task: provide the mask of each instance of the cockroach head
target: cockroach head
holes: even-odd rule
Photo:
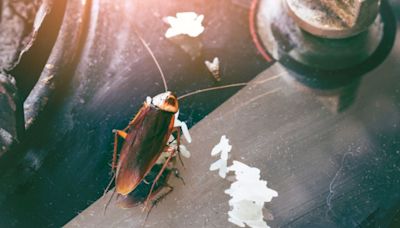
[[[177,112],[179,108],[178,105],[178,100],[176,96],[176,95],[169,91],[167,91],[167,92],[159,94],[152,98],[152,104],[164,111],[175,113]]]

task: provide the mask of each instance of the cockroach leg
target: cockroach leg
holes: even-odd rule
[[[116,175],[115,173],[114,173],[112,178],[104,191],[103,196],[104,197],[108,191],[111,186],[111,185],[115,179]]]
[[[105,214],[108,207],[116,191],[116,190],[115,188],[110,198],[105,206],[104,210],[104,214]]]
[[[183,178],[180,174],[179,170],[176,168],[171,168],[171,170],[175,177],[181,180],[184,185],[186,185],[186,184]]]
[[[114,129],[113,132],[114,133],[124,139],[126,139],[127,135],[127,132],[120,130],[118,130]]]
[[[114,180],[115,180],[116,175],[115,172],[117,160],[118,142],[118,136],[122,137],[124,139],[126,138],[127,134],[125,131],[117,130],[114,129],[112,132],[115,133],[114,140],[113,160],[112,163],[112,170],[113,176],[106,188],[103,194],[103,198],[105,196]],[[105,208],[104,213],[113,196],[115,192],[115,189],[110,199]]]
[[[149,201],[153,190],[155,186],[155,185],[168,165],[168,164],[174,155],[175,152],[171,152],[167,159],[163,165],[161,169],[158,174],[154,180],[151,188],[148,195],[146,200],[145,203],[145,208],[147,208],[148,204]]]
[[[163,193],[155,199],[153,201],[152,199],[152,204],[153,208],[155,206],[161,201],[175,189],[171,186],[172,185],[167,184],[164,187],[169,189],[164,193]]]
[[[127,135],[128,134],[124,131],[114,129],[112,132],[115,133],[114,140],[114,146],[113,155],[112,168],[112,172],[114,172],[116,168],[117,159],[118,143],[118,136],[123,137],[121,138],[126,139]]]
[[[181,157],[180,148],[180,144],[181,132],[179,127],[175,127],[172,131],[172,132],[176,131],[177,133],[177,138],[176,136],[177,144],[177,152],[179,160],[183,168],[184,166],[184,165],[183,161]]]
[[[115,132],[114,139],[114,148],[113,153],[112,168],[112,169],[113,174],[116,167],[117,154],[118,146],[118,134],[119,133]]]
[[[118,136],[122,137],[124,140],[128,134],[124,131],[113,129],[112,132],[115,133],[114,140],[114,148],[113,155],[112,168],[113,176],[109,183],[104,191],[103,196],[104,197],[108,191],[116,177],[115,170],[116,168],[118,144]],[[115,192],[115,189],[110,199],[105,208],[106,211],[106,209],[112,198]],[[105,213],[105,211],[103,212]]]
[[[169,189],[164,193],[160,194],[160,196],[154,196],[154,198],[157,197],[156,199],[152,200],[151,205],[146,215],[144,222],[146,222],[153,207],[154,207],[168,195],[175,189],[170,185],[166,184],[164,187]]]

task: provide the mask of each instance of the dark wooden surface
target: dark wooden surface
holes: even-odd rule
[[[187,146],[192,154],[191,158],[185,160],[186,169],[181,169],[187,184],[183,186],[180,181],[173,178],[170,182],[176,189],[153,210],[144,226],[149,227],[235,227],[227,221],[228,203],[229,197],[223,191],[229,187],[229,182],[220,178],[217,173],[209,171],[209,166],[217,159],[210,156],[211,149],[219,140],[222,135],[226,135],[233,146],[231,158],[261,169],[261,176],[268,181],[268,186],[277,191],[280,195],[265,206],[275,218],[268,223],[273,227],[360,227],[395,227],[400,224],[396,220],[400,198],[400,66],[396,63],[400,62],[400,38],[398,35],[395,45],[389,57],[379,67],[348,87],[353,89],[338,89],[334,91],[322,91],[312,90],[294,80],[294,73],[288,72],[278,63],[263,72],[246,87],[241,90],[191,129],[193,142]],[[111,206],[105,215],[102,214],[106,199],[100,199],[66,225],[69,227],[141,227],[145,216],[140,207],[126,210]],[[343,102],[347,102],[344,109],[339,109]]]

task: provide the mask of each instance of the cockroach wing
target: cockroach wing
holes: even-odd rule
[[[163,164],[155,164],[145,178],[148,183],[146,183],[143,181],[131,192],[126,196],[121,196],[117,203],[119,207],[126,208],[131,208],[136,206],[144,202],[147,198],[150,193],[151,187],[156,177],[162,169]],[[160,195],[160,191],[167,186],[168,179],[171,174],[171,169],[165,169],[160,177],[156,183],[150,197],[152,198],[158,196],[162,197],[164,195]]]
[[[124,143],[122,146],[120,156],[117,167],[116,180],[116,192],[122,195],[126,195],[136,188],[137,186],[151,169],[164,149],[168,139],[172,132],[174,121],[173,117],[174,113],[163,111],[151,105],[145,104],[141,109],[130,126],[127,133],[128,133]]]

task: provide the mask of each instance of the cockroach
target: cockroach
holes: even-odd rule
[[[115,192],[124,199],[119,203],[123,207],[132,207],[144,201],[146,205],[151,198],[162,188],[167,185],[165,184],[171,171],[172,170],[167,168],[177,151],[168,149],[167,142],[175,130],[177,133],[177,149],[179,154],[180,132],[179,128],[174,128],[175,113],[177,113],[179,108],[177,96],[168,90],[165,78],[160,66],[153,53],[141,36],[136,32],[140,40],[150,54],[157,66],[162,78],[166,92],[157,95],[152,98],[148,97],[136,115],[124,130],[112,130],[115,134],[112,168],[114,175],[110,183],[105,192],[107,191],[111,183],[115,180]],[[165,161],[161,165],[156,163],[164,150],[169,153]],[[120,152],[119,158],[117,161],[118,145],[118,138],[124,139]],[[145,189],[148,197],[144,200],[141,189]],[[106,209],[112,198],[113,194],[106,205]],[[149,175],[150,182],[144,179]],[[153,174],[158,171],[157,175]],[[147,187],[151,184],[150,189]]]
[[[134,31],[154,61],[161,75],[165,88],[165,92],[157,95],[152,98],[148,97],[136,115],[124,130],[112,130],[115,134],[113,158],[112,165],[113,177],[105,191],[105,194],[115,179],[115,189],[105,208],[106,209],[116,191],[118,196],[122,196],[122,200],[119,201],[119,205],[126,208],[132,207],[144,202],[147,208],[148,202],[164,187],[169,188],[166,195],[174,189],[166,183],[171,173],[175,173],[180,178],[175,168],[170,167],[174,160],[175,154],[179,156],[180,128],[174,128],[175,115],[179,109],[178,100],[196,94],[208,91],[234,87],[241,87],[247,85],[247,83],[239,83],[214,87],[195,91],[178,97],[172,92],[168,91],[166,80],[161,68],[152,51],[137,31]],[[177,151],[168,147],[167,143],[173,132],[177,133],[176,137],[177,143]],[[163,151],[167,151],[167,156],[165,161],[159,164],[156,163],[161,156]],[[120,151],[119,157],[117,160],[118,146],[118,138],[124,139]],[[160,200],[161,196],[153,202],[153,204]]]
[[[126,196],[139,186],[139,185],[151,170],[167,146],[167,142],[173,131],[177,131],[177,139],[179,149],[180,132],[174,126],[174,115],[178,110],[178,101],[176,96],[171,92],[167,91],[152,98],[148,97],[137,114],[124,130],[114,130],[115,134],[115,139],[112,168],[115,173],[115,190],[118,195]],[[158,180],[161,176],[172,158],[175,154],[175,150],[169,150],[169,155],[152,183],[146,202],[149,200]],[[117,163],[117,149],[119,136],[125,140],[121,147],[119,159]]]
[[[129,208],[137,206],[142,203],[144,203],[150,193],[150,189],[154,182],[154,188],[151,196],[152,202],[150,209],[160,201],[167,195],[172,192],[174,188],[168,184],[168,179],[172,174],[176,177],[180,179],[184,183],[185,183],[183,179],[179,174],[177,167],[175,169],[176,157],[172,157],[167,166],[157,181],[155,182],[156,177],[157,177],[166,161],[169,152],[163,152],[162,158],[159,159],[149,172],[144,179],[134,190],[121,200],[117,202],[118,206],[125,208]],[[165,192],[161,192],[165,189]]]

